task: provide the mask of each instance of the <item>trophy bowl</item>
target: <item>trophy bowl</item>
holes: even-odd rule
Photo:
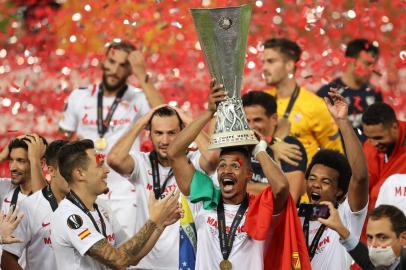
[[[243,108],[242,104],[241,95],[242,82],[247,40],[248,30],[252,10],[250,5],[242,5],[242,6],[219,8],[200,8],[190,9],[199,38],[200,45],[204,54],[211,76],[215,78],[217,82],[223,84],[225,90],[228,94],[226,100],[220,103],[217,108],[215,129],[210,139],[209,149],[243,145],[253,145],[259,143],[253,131],[249,128]]]

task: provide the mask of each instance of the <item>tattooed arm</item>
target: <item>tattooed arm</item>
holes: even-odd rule
[[[131,265],[136,265],[153,247],[159,238],[165,227],[175,222],[179,219],[181,212],[178,204],[179,192],[175,192],[167,195],[164,199],[156,200],[151,192],[150,194],[149,209],[150,218],[138,233],[118,248],[113,248],[105,238],[96,243],[88,250],[86,254],[113,269],[121,269]]]
[[[134,265],[138,263],[141,258],[147,254],[141,253],[142,248],[152,241],[154,237],[156,243],[156,241],[163,230],[158,228],[158,226],[152,221],[148,220],[138,233],[118,248],[115,248],[109,244],[106,238],[103,239],[94,244],[88,251],[87,254],[88,255],[107,266],[114,269],[121,269],[125,268],[130,265]],[[152,243],[151,249],[153,245]]]
[[[132,248],[132,244],[129,241],[122,245],[119,249],[123,249],[128,257],[130,257],[130,265],[135,265],[145,256],[150,252],[158,240],[165,228],[164,226],[155,226],[155,228],[149,239],[146,238],[147,230],[143,231],[141,228],[140,232],[136,234],[139,235],[139,238],[134,240],[136,248]],[[140,243],[144,242],[144,244]]]

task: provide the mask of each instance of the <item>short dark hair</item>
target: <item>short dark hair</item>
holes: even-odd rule
[[[68,143],[68,141],[66,140],[55,140],[49,144],[45,152],[45,160],[47,165],[50,166],[57,167],[58,163],[58,154],[61,147]]]
[[[276,113],[277,109],[277,106],[275,98],[271,95],[265,92],[261,91],[250,91],[242,96],[242,100],[243,104],[244,107],[258,105],[264,108],[267,116],[271,116]]]
[[[108,46],[106,51],[106,55],[108,54],[111,49],[120,50],[122,50],[128,53],[133,52],[131,51],[136,50],[136,46],[134,45],[130,42],[125,40],[122,40],[118,42],[116,41],[111,42]]]
[[[9,152],[10,153],[12,149],[18,148],[22,148],[28,151],[28,147],[27,143],[22,139],[16,138],[14,139],[10,142],[8,146]]]
[[[176,116],[178,118],[179,122],[180,129],[183,129],[184,125],[184,124],[177,111],[173,108],[169,106],[164,106],[155,110],[148,122],[147,129],[150,130],[151,128],[151,124],[152,120],[155,116],[164,117]]]
[[[291,60],[293,60],[295,63],[298,62],[301,56],[302,51],[299,45],[295,42],[291,40],[284,38],[272,38],[267,40],[263,43],[265,49],[277,49],[285,56]]]
[[[76,168],[87,168],[89,160],[89,156],[87,155],[86,150],[94,148],[94,144],[92,140],[85,139],[83,140],[73,141],[66,144],[60,148],[58,155],[58,166],[60,173],[64,178],[67,182],[71,182],[73,180],[72,173]]]
[[[342,154],[337,151],[329,149],[322,149],[317,152],[313,157],[306,171],[305,176],[306,181],[309,178],[311,171],[314,165],[319,164],[323,165],[330,168],[335,169],[339,173],[338,186],[343,192],[343,197],[347,193],[352,173],[351,167],[349,163],[347,158]]]
[[[379,47],[375,46],[374,43],[366,39],[361,38],[359,39],[354,39],[350,41],[347,45],[346,51],[345,52],[345,56],[349,58],[357,58],[362,50],[368,53],[373,55],[374,57],[378,57],[379,55]]]
[[[232,147],[227,147],[221,148],[220,155],[220,156],[233,152],[238,152],[240,153],[246,158],[247,162],[248,168],[251,168],[251,151],[249,150],[249,146],[230,146]]]
[[[21,148],[22,148],[28,151],[28,145],[26,142],[29,140],[25,137],[30,135],[27,135],[21,138],[16,138],[12,140],[11,141],[8,146],[9,154],[10,155],[12,149]],[[48,144],[45,138],[41,136],[38,137],[43,141],[43,143],[47,146]]]
[[[374,209],[370,212],[369,217],[372,220],[377,220],[385,217],[389,218],[390,221],[392,225],[392,229],[396,234],[397,237],[399,237],[401,233],[406,231],[406,219],[405,215],[401,210],[394,206],[390,205],[380,205]]]
[[[366,111],[364,112],[362,116],[362,120],[363,124],[368,125],[373,125],[382,124],[385,126],[389,126],[393,123],[397,122],[397,120],[395,112],[392,107],[387,104],[383,102],[376,102],[368,107]]]

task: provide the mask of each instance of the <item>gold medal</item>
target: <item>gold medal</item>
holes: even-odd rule
[[[220,263],[220,269],[223,270],[231,270],[232,268],[232,263],[228,260],[222,260]]]
[[[107,146],[107,140],[103,137],[99,137],[101,138],[96,139],[95,144],[95,148],[98,150],[105,150]]]

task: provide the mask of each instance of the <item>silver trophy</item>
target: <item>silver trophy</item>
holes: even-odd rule
[[[248,126],[240,95],[245,57],[248,30],[251,14],[251,5],[243,5],[236,7],[200,9],[191,9],[193,19],[199,37],[199,41],[207,62],[211,76],[215,78],[219,83],[223,84],[225,89],[228,93],[227,99],[219,104],[217,111],[217,120],[214,132],[210,140],[209,149],[219,148],[232,146],[257,144],[258,141],[253,132]]]

